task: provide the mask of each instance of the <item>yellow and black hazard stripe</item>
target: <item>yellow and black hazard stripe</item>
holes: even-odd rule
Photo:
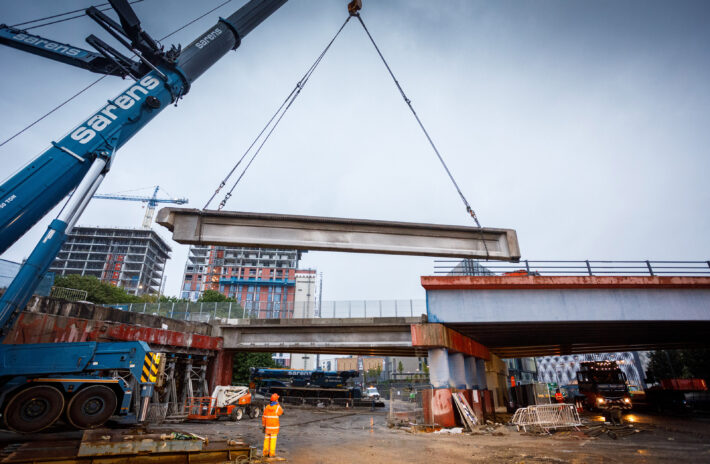
[[[160,363],[160,353],[148,352],[145,357],[144,362],[141,379],[141,383],[150,382],[154,383],[157,381],[157,377]]]

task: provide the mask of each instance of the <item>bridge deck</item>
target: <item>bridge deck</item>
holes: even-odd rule
[[[428,321],[441,323],[485,345],[494,353],[503,357],[687,347],[707,345],[710,331],[710,277],[698,277],[616,276],[612,277],[526,276],[424,276],[421,281],[427,292]]]

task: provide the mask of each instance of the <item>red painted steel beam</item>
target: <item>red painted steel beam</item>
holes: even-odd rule
[[[497,290],[520,289],[650,289],[656,288],[670,289],[705,289],[710,288],[710,277],[654,276],[421,276],[421,285],[428,291],[439,290]]]
[[[38,313],[21,313],[17,322],[4,341],[5,344],[50,343],[99,341],[144,341],[151,345],[158,345],[170,347],[188,348],[215,351],[221,350],[223,346],[223,338],[132,325]]]
[[[490,360],[491,356],[489,350],[484,346],[472,339],[441,324],[435,323],[428,323],[424,324],[415,324],[411,325],[412,346],[418,348],[446,348],[450,351],[457,352],[483,359]]]

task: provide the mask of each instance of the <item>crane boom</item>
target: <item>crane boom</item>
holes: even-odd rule
[[[0,186],[0,253],[4,251],[72,190],[72,196],[57,217],[52,222],[0,300],[0,364],[2,368],[0,387],[0,408],[3,412],[3,425],[15,431],[30,433],[46,429],[62,417],[78,429],[99,427],[115,414],[128,421],[144,421],[157,380],[161,357],[141,341],[126,342],[33,344],[15,345],[2,343],[39,282],[55,258],[62,244],[106,175],[117,150],[167,106],[185,95],[193,81],[227,52],[238,47],[243,37],[287,0],[251,0],[227,19],[223,19],[188,46],[183,57],[178,59],[180,48],[173,48],[166,53],[143,29],[126,0],[109,0],[120,18],[120,25],[91,6],[86,13],[140,58],[140,63],[121,55],[96,37],[90,36],[88,41],[97,48],[103,57],[134,78],[135,82],[115,98],[102,105],[96,112]],[[34,37],[31,52],[42,55],[47,54]],[[158,201],[157,189],[148,203],[154,208]],[[69,60],[69,64],[87,68],[86,63]],[[91,410],[100,410],[98,414],[87,414]]]
[[[0,253],[2,253],[74,189],[70,203],[50,225],[38,244],[0,300],[0,342],[24,306],[55,257],[66,237],[108,171],[116,151],[166,107],[184,96],[196,79],[230,50],[236,49],[247,34],[286,2],[286,0],[250,0],[229,17],[221,19],[184,49],[176,60],[174,56],[148,61],[144,52],[145,44],[137,45],[132,37],[131,49],[152,69],[115,98],[109,100],[63,138],[52,142],[52,146],[0,186]],[[141,37],[148,36],[139,31]]]
[[[183,50],[176,62],[159,64],[119,95],[105,103],[95,112],[61,139],[52,142],[51,147],[32,161],[0,186],[0,254],[8,248],[78,185],[95,159],[101,157],[108,158],[119,148],[171,103],[187,94],[190,86],[199,76],[229,51],[238,47],[245,36],[277,9],[287,0],[251,0],[226,19],[221,19]]]

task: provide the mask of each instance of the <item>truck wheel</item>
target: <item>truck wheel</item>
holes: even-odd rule
[[[261,408],[258,406],[252,406],[250,409],[249,414],[250,418],[254,419],[259,417],[261,414]]]
[[[93,385],[81,390],[72,397],[68,404],[66,416],[69,423],[79,429],[90,429],[98,427],[104,424],[114,413],[117,403],[117,399],[114,391],[107,387],[102,385]]]
[[[23,390],[14,395],[8,402],[4,411],[5,422],[8,428],[16,432],[25,433],[33,433],[44,429],[52,425],[61,415],[65,403],[63,394],[57,388],[50,386],[35,386]]]
[[[229,418],[233,421],[238,421],[242,420],[244,414],[244,410],[240,407],[237,407],[232,410],[232,412]]]

